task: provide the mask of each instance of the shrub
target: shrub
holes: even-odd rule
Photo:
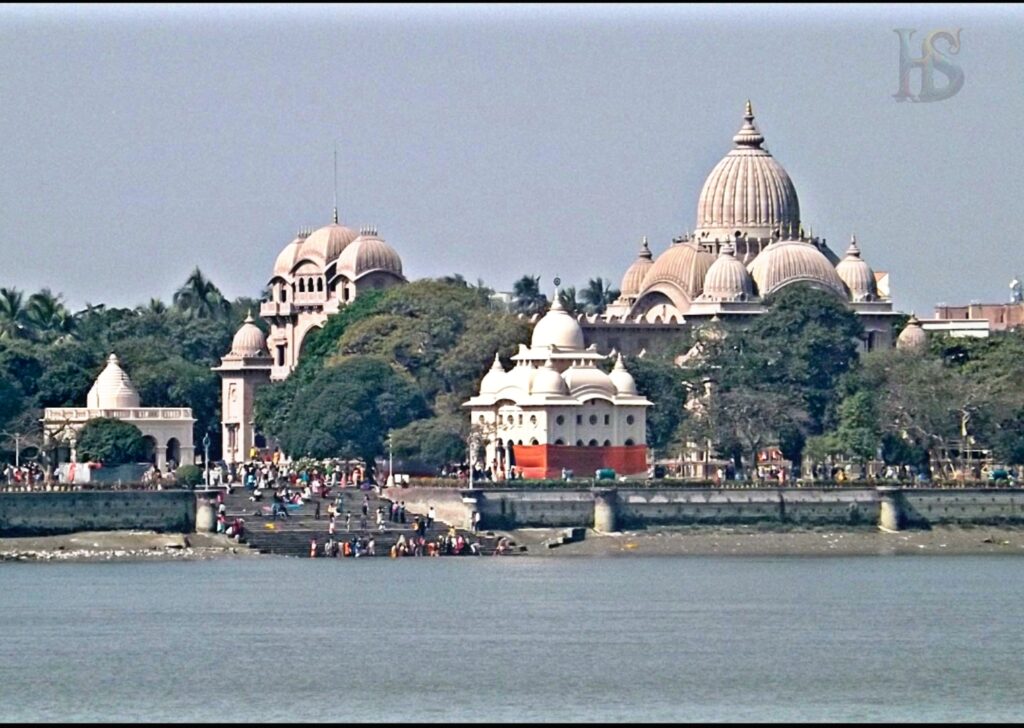
[[[204,473],[203,469],[195,465],[182,465],[176,471],[176,478],[179,484],[193,487],[204,483]]]

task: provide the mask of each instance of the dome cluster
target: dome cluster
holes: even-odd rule
[[[788,174],[763,146],[764,138],[754,122],[753,110],[748,100],[740,130],[733,138],[734,146],[709,174],[699,195],[696,232],[677,238],[669,248],[654,259],[645,237],[639,255],[624,275],[614,314],[631,321],[645,315],[721,311],[735,305],[755,303],[792,283],[804,283],[829,292],[850,303],[861,304],[883,301],[873,269],[863,260],[855,238],[841,260],[819,239],[804,233],[796,190]]]

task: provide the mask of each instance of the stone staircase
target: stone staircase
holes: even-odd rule
[[[337,501],[340,516],[336,518],[335,541],[347,541],[353,536],[374,536],[376,556],[388,557],[390,549],[403,533],[407,541],[412,537],[412,525],[415,515],[407,512],[405,524],[391,522],[386,519],[392,502],[388,499],[379,497],[374,490],[363,490],[353,487],[331,489],[328,498],[311,500],[299,507],[288,509],[289,518],[273,517],[263,514],[263,506],[269,507],[273,502],[272,493],[265,490],[261,502],[250,502],[251,491],[237,486],[225,499],[226,515],[229,522],[236,517],[245,518],[246,542],[249,547],[263,553],[303,557],[309,557],[311,540],[317,539],[317,557],[323,557],[323,544],[328,540],[330,519],[327,514],[327,505]],[[479,542],[481,555],[493,555],[500,537],[487,531],[476,535],[463,529],[455,529],[471,542]],[[449,532],[449,525],[436,520],[425,533],[428,543]],[[386,529],[382,534],[376,524],[376,508],[384,507]],[[366,530],[360,527],[364,494],[368,500],[368,514],[366,518]],[[345,513],[352,513],[350,531],[345,531]],[[314,517],[317,500],[320,502],[321,514],[319,520]],[[518,545],[514,544],[509,554],[523,553]],[[472,555],[467,547],[461,555]]]

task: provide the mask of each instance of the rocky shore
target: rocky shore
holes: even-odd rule
[[[222,535],[208,534],[167,534],[150,531],[112,531],[108,532],[82,532],[64,535],[40,537],[0,538],[0,562],[47,561],[59,562],[140,561],[166,561],[201,560],[213,558],[258,556],[258,553]]]

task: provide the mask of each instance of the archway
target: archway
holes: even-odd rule
[[[180,442],[175,438],[170,438],[167,443],[165,459],[170,467],[171,462],[172,460],[175,468],[180,465]]]
[[[155,464],[156,460],[156,441],[154,437],[150,435],[147,435],[142,437],[143,445],[143,451],[142,460],[151,464]]]

